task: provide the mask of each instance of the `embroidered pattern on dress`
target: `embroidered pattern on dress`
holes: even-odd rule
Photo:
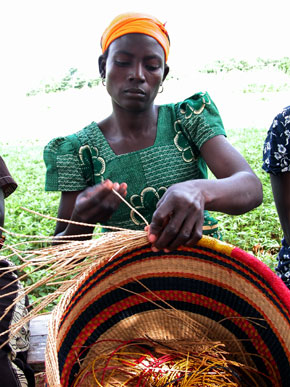
[[[205,108],[206,105],[210,105],[211,103],[211,101],[207,93],[205,91],[204,93],[200,93],[199,96],[200,97],[201,97],[200,103],[201,101],[201,106],[197,109],[192,108],[188,102],[185,106],[187,107],[185,109],[181,108],[180,109],[181,114],[184,114],[186,119],[187,119],[191,118],[192,114],[198,115],[202,113]]]
[[[106,169],[106,165],[105,160],[101,157],[99,155],[99,151],[97,147],[90,147],[89,145],[85,145],[80,147],[79,152],[79,156],[82,164],[85,165],[85,158],[90,159],[90,157],[92,158],[94,167],[94,175],[95,179],[94,183],[96,184],[104,181],[103,174],[104,174]],[[90,155],[87,155],[89,151]]]
[[[195,158],[192,149],[187,140],[184,136],[181,129],[181,121],[177,119],[174,123],[174,129],[176,133],[175,137],[174,138],[174,143],[177,149],[182,153],[182,157],[184,161],[188,163],[194,160]]]
[[[131,205],[147,219],[147,221],[150,221],[149,217],[151,216],[151,209],[156,207],[158,202],[166,191],[168,189],[165,187],[161,187],[157,190],[152,187],[148,187],[143,189],[140,195],[135,195],[137,194],[132,195],[130,199]],[[144,221],[132,210],[130,212],[130,216],[132,220],[136,225],[140,226],[145,225]]]

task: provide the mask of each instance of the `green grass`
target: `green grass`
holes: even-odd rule
[[[250,83],[252,84],[248,84],[246,88],[243,88],[242,92],[245,93],[273,93],[289,91],[290,90],[290,86],[288,83],[278,84],[269,84],[271,85],[265,84],[256,84]]]
[[[275,265],[275,256],[278,251],[282,234],[272,195],[269,177],[261,168],[263,143],[266,135],[266,130],[253,129],[236,130],[228,130],[228,139],[245,157],[262,182],[264,193],[264,200],[262,205],[246,214],[239,216],[232,216],[218,213],[212,214],[219,220],[224,240],[251,253],[253,253],[273,270]],[[43,145],[38,141],[25,141],[16,143],[12,141],[0,144],[0,152],[18,185],[17,191],[6,200],[6,210],[5,229],[15,233],[39,236],[39,235],[50,236],[54,233],[55,221],[37,216],[21,209],[23,207],[51,216],[57,216],[60,193],[44,192],[45,174],[45,167],[42,157]],[[30,298],[34,300],[46,294],[46,288],[39,288]],[[27,284],[35,282],[40,278],[41,273],[33,273],[27,280]],[[7,235],[7,244],[12,244],[23,239]]]
[[[45,214],[53,216],[57,216],[57,212],[60,193],[49,193],[44,191],[45,173],[45,166],[42,157],[43,145],[36,141],[24,141],[19,143],[10,142],[1,144],[1,155],[4,159],[13,177],[16,181],[18,185],[17,189],[5,202],[5,228],[12,232],[30,235],[43,235],[47,236],[53,233],[55,222],[51,220],[37,216],[21,209],[23,207]],[[7,235],[7,243],[13,242],[13,237]]]
[[[227,131],[228,137],[231,143],[241,152],[261,181],[263,186],[263,203],[257,208],[245,214],[238,216],[231,216],[223,214],[219,214],[218,216],[224,236],[224,240],[251,253],[253,253],[260,259],[270,267],[274,269],[276,257],[282,236],[282,232],[273,199],[269,175],[261,169],[263,144],[266,136],[266,130],[252,128],[237,131],[231,130]]]

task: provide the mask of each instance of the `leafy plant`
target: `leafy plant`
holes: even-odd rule
[[[44,93],[48,94],[49,93],[62,92],[71,89],[82,89],[83,87],[87,87],[91,88],[99,85],[101,78],[88,79],[82,75],[78,75],[78,69],[74,68],[70,68],[65,76],[61,79],[56,81],[52,80],[49,82],[41,83],[40,87],[36,89],[31,90],[25,95],[30,96],[34,96],[40,93]]]
[[[288,91],[290,90],[290,86],[288,83],[284,83],[284,84],[277,85],[271,84],[270,85],[264,84],[248,84],[247,87],[242,90],[243,93],[274,93],[284,91]]]
[[[290,57],[284,57],[280,59],[268,59],[258,58],[250,64],[248,61],[242,59],[238,60],[239,59],[232,58],[228,60],[218,60],[212,63],[207,65],[202,69],[198,70],[201,72],[204,73],[211,73],[216,74],[222,72],[229,72],[234,70],[241,71],[245,71],[260,70],[266,68],[276,68],[280,70],[286,74],[290,74]]]

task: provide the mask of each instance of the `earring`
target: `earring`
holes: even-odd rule
[[[104,78],[103,77],[101,81],[103,86],[106,87],[106,79]]]
[[[158,93],[162,93],[164,89],[163,88],[163,84],[161,83],[159,87],[159,89]]]

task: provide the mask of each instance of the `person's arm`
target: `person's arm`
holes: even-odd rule
[[[159,202],[153,216],[149,231],[149,240],[156,249],[163,249],[172,250],[183,244],[194,245],[202,236],[203,216],[204,210],[217,211],[235,215],[247,212],[261,204],[263,196],[261,183],[241,154],[230,144],[224,136],[219,135],[212,138],[204,143],[201,148],[201,154],[210,169],[216,177],[216,180],[197,179],[175,184],[168,189]]]
[[[125,197],[127,192],[127,187],[126,183],[118,184],[108,180],[103,183],[90,187],[83,191],[62,192],[58,213],[58,218],[75,221],[75,222],[86,223],[94,225],[97,223],[105,223],[118,208],[121,200],[112,190],[114,188],[121,196]],[[95,227],[84,226],[58,221],[55,230],[55,236],[71,236],[76,235],[78,240],[82,240],[89,239],[89,237],[80,235],[87,234],[91,234]]]
[[[0,155],[0,226],[2,227],[4,226],[5,210],[5,201],[4,199],[14,192],[17,187],[17,183],[15,181],[12,177],[2,157]],[[1,229],[0,232],[0,238],[2,234],[2,233]]]
[[[0,226],[3,227],[4,223],[5,212],[5,208],[4,193],[1,187],[0,190]],[[0,237],[2,236],[2,232],[0,229]]]
[[[290,185],[290,172],[284,172],[277,175],[270,173],[271,184],[275,203],[277,211],[281,225],[287,244],[290,245]]]

